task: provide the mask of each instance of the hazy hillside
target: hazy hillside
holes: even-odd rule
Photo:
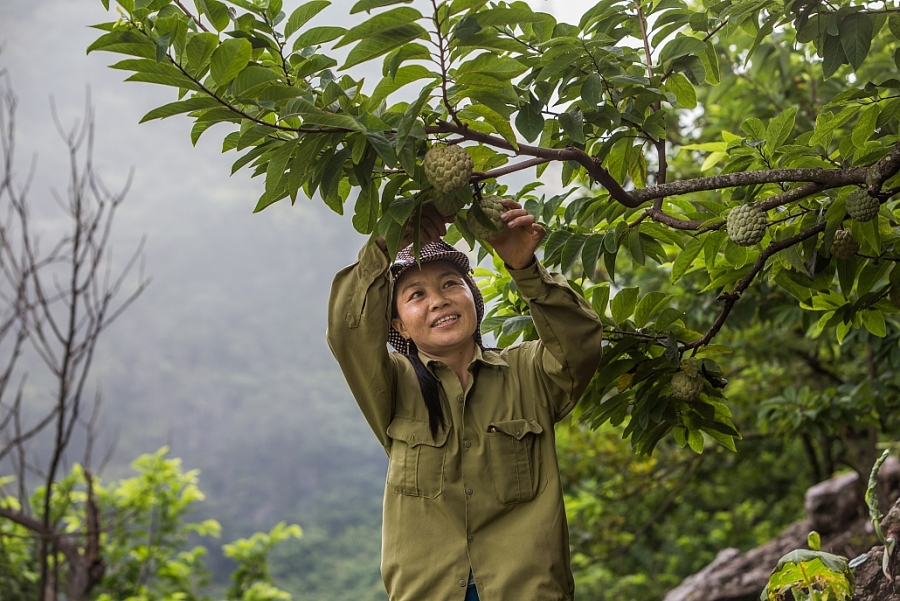
[[[122,183],[134,166],[134,180],[115,232],[115,253],[120,262],[146,235],[146,274],[154,280],[140,300],[109,330],[98,354],[93,380],[104,390],[104,435],[118,434],[118,449],[105,477],[122,476],[133,457],[169,443],[188,468],[201,468],[201,487],[207,494],[202,517],[215,517],[223,523],[223,542],[284,521],[301,523],[304,539],[279,551],[273,567],[281,583],[304,599],[383,599],[378,572],[380,501],[387,458],[359,415],[324,341],[326,299],[333,272],[353,260],[364,238],[320,203],[305,201],[275,206],[258,215],[251,214],[261,184],[242,172],[229,179],[231,156],[220,155],[214,131],[192,148],[186,123],[173,120],[138,126],[141,115],[168,97],[151,86],[121,83],[121,74],[106,68],[113,58],[83,53],[94,33],[84,25],[110,19],[98,0],[4,0],[0,5],[0,68],[6,68],[19,98],[19,170],[23,177],[36,156],[32,198],[48,235],[58,223],[50,189],[65,190],[65,156],[52,123],[49,98],[54,97],[60,119],[68,129],[81,116],[86,87],[91,87],[97,122],[96,167],[112,188]]]

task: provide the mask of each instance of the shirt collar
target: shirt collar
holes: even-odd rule
[[[470,365],[477,363],[481,363],[494,366],[508,367],[508,363],[501,357],[499,351],[491,349],[484,350],[476,344],[474,356]],[[420,351],[418,353],[421,362],[430,368],[446,365],[443,362],[429,357]]]

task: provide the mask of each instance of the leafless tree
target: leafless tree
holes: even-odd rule
[[[111,234],[116,213],[127,193],[128,182],[120,192],[111,193],[101,182],[93,167],[94,122],[91,104],[87,101],[84,118],[67,132],[53,110],[53,119],[68,152],[69,166],[66,193],[53,193],[64,218],[65,228],[51,235],[51,245],[42,245],[28,193],[36,183],[34,161],[24,177],[17,176],[15,159],[17,99],[9,85],[9,78],[0,71],[0,148],[3,169],[0,173],[0,476],[6,468],[15,476],[15,495],[20,503],[18,508],[0,506],[0,519],[10,520],[26,528],[35,543],[40,570],[39,599],[50,601],[61,591],[69,601],[86,600],[91,589],[102,577],[105,568],[100,547],[100,519],[94,502],[90,466],[99,397],[91,394],[88,379],[101,334],[140,295],[148,283],[141,272],[143,240],[123,266],[116,268],[112,258]],[[80,532],[65,532],[51,510],[55,483],[67,465],[74,434],[81,427],[86,433],[83,462],[86,477],[87,519]],[[34,355],[50,377],[40,377],[38,391],[27,390],[23,356]],[[37,507],[32,507],[28,498],[35,479],[46,491]],[[36,448],[45,448],[43,461]]]

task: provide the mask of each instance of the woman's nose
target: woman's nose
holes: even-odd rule
[[[448,305],[449,301],[442,293],[438,292],[433,295],[432,302],[432,307],[436,309]]]

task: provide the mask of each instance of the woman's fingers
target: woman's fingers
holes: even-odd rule
[[[439,240],[446,235],[446,224],[444,218],[436,208],[429,204],[423,206],[420,219],[420,244],[425,245]],[[402,244],[403,247],[407,246],[413,242],[416,217],[414,213],[409,219]]]

